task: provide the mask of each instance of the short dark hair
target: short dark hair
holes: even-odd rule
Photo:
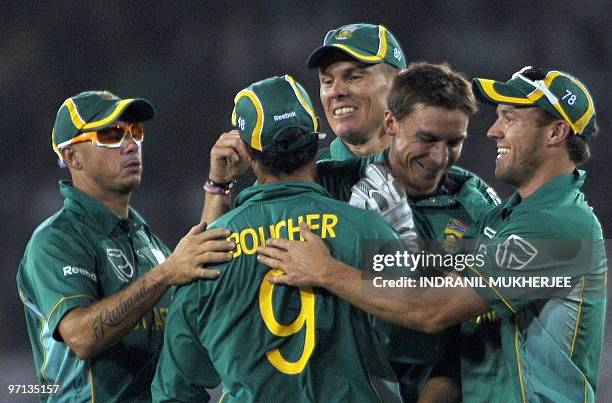
[[[570,127],[570,134],[566,139],[566,144],[570,160],[577,166],[583,165],[585,163],[590,159],[591,151],[589,143],[590,139],[596,136],[599,130],[596,124],[588,139],[580,135],[576,135]],[[540,127],[549,125],[550,124],[561,119],[552,115],[540,108],[537,108],[539,114],[537,123]]]
[[[284,151],[260,151],[250,148],[251,156],[268,172],[273,174],[278,173],[290,174],[309,163],[314,161],[318,147],[318,143],[316,140],[301,147],[292,150]],[[286,129],[277,136],[276,141],[280,145],[291,143],[300,137],[306,134],[304,129],[296,127],[292,127]]]
[[[395,118],[399,120],[410,114],[417,103],[422,103],[429,106],[442,107],[450,110],[459,109],[471,117],[478,110],[476,100],[469,81],[461,74],[452,70],[448,64],[435,64],[423,62],[411,63],[407,69],[401,71],[394,80],[387,100],[388,108]]]

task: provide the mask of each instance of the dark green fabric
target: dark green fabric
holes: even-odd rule
[[[44,395],[42,400],[59,401],[63,399],[107,401],[150,401],[150,386],[163,339],[163,328],[170,300],[168,293],[157,303],[152,311],[145,315],[139,324],[118,343],[94,359],[87,361],[79,360],[62,340],[57,330],[62,317],[71,309],[88,306],[119,291],[163,261],[170,251],[161,241],[150,232],[145,222],[132,208],[127,219],[122,219],[97,200],[81,192],[67,182],[60,182],[60,189],[65,198],[64,207],[37,228],[28,244],[17,274],[17,285],[24,307],[37,375],[41,384],[49,383],[61,385],[59,395]]]
[[[458,167],[450,167],[435,195],[420,199],[408,199],[412,209],[418,237],[425,250],[434,253],[451,254],[465,252],[466,245],[462,238],[471,228],[482,214],[490,209],[499,201],[495,192],[482,179],[470,172]],[[436,365],[408,365],[400,363],[395,364],[395,370],[402,382],[402,392],[406,401],[416,401],[431,371],[440,374],[450,368],[447,374],[456,373],[459,366],[459,341],[457,337],[458,329],[454,327],[441,335],[445,351],[444,355]],[[334,198],[345,201],[350,199],[352,186],[362,177],[368,164],[375,162],[387,162],[388,148],[382,152],[371,156],[342,161],[321,161],[317,162],[318,182],[328,190]]]
[[[497,402],[548,401],[561,402],[594,402],[601,354],[606,304],[606,284],[607,264],[601,227],[581,191],[585,176],[583,172],[554,177],[523,201],[518,192],[484,216],[477,226],[477,234],[482,240],[476,251],[485,255],[485,266],[464,271],[465,275],[490,279],[500,277],[542,277],[563,276],[572,277],[572,286],[563,293],[550,296],[551,289],[543,288],[492,287],[474,289],[489,302],[494,311],[464,324],[464,333],[475,334],[484,327],[489,333],[480,346],[472,344],[464,356],[462,370],[464,400],[469,401],[484,399]]]
[[[330,143],[330,147],[321,149],[317,152],[316,161],[327,160],[344,161],[358,157],[352,152],[338,136]]]
[[[381,217],[372,212],[353,208],[330,198],[323,188],[311,182],[293,181],[252,186],[238,195],[235,209],[218,219],[210,227],[225,227],[233,231],[229,238],[237,242],[237,249],[232,262],[219,266],[223,274],[215,281],[200,281],[180,288],[170,311],[165,343],[153,388],[154,399],[161,401],[199,401],[208,399],[203,389],[222,380],[226,394],[223,401],[253,401],[348,402],[399,401],[399,388],[384,353],[393,354],[391,358],[406,361],[419,360],[422,353],[415,355],[414,345],[427,346],[433,356],[437,353],[437,338],[374,321],[367,315],[336,296],[322,289],[314,289],[314,319],[297,329],[295,334],[282,337],[274,335],[264,321],[262,312],[273,312],[274,320],[285,325],[293,322],[306,307],[305,297],[310,290],[282,286],[274,287],[272,305],[260,302],[260,294],[267,283],[264,277],[271,269],[257,262],[255,248],[271,237],[299,239],[299,221],[306,220],[313,231],[321,236],[335,257],[351,265],[371,270],[371,260],[362,256],[367,240],[377,240],[375,251],[379,253],[393,253],[403,248],[394,231]],[[316,336],[312,353],[301,370],[292,375],[284,373],[284,367],[277,369],[266,354],[277,347],[287,361],[297,361],[305,350],[308,326],[314,326]]]

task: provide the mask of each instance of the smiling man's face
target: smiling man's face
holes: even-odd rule
[[[327,120],[334,134],[350,144],[362,144],[375,137],[383,130],[383,120],[387,97],[393,80],[392,67],[381,63],[374,65],[369,65],[358,61],[345,59],[333,62],[321,68],[319,72],[320,88],[320,96]]]
[[[457,161],[460,156],[463,143],[467,136],[468,115],[460,109],[450,109],[417,103],[409,114],[400,120],[396,120],[390,111],[385,111],[385,126],[387,133],[393,137],[389,152],[389,164],[395,178],[399,180],[406,190],[407,194],[413,197],[421,197],[435,192],[448,169]]]
[[[544,133],[546,129],[539,124],[539,113],[538,108],[518,108],[508,105],[498,105],[496,110],[497,114],[497,119],[488,131],[487,136],[496,142],[497,153],[495,174],[498,179],[519,188],[529,182],[537,173],[544,160],[542,155],[543,143],[546,137]]]

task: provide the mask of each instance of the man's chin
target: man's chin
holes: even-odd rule
[[[139,178],[135,179],[128,180],[121,184],[117,189],[118,193],[126,195],[131,193],[132,192],[140,185],[141,181],[140,176]]]
[[[344,142],[355,145],[360,145],[365,143],[369,140],[365,134],[358,130],[347,127],[343,127],[336,130],[332,129],[337,137],[341,138]]]
[[[496,169],[495,174],[496,179],[502,182],[515,187],[519,187],[522,182],[525,182],[520,180],[519,181],[518,175],[514,175],[505,171],[501,171],[498,169]]]

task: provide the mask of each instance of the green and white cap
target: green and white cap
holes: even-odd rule
[[[393,34],[384,26],[365,23],[358,23],[343,26],[328,32],[324,39],[323,45],[315,50],[309,57],[307,63],[307,68],[316,68],[321,66],[330,52],[340,50],[356,60],[369,64],[387,63],[399,69],[406,69],[406,60],[402,49]]]
[[[304,88],[289,75],[272,77],[255,83],[237,93],[234,99],[234,107],[231,119],[232,125],[237,128],[242,139],[254,149],[261,151],[271,151],[275,152],[296,149],[317,140],[324,138],[325,134],[317,132],[319,125],[319,121],[314,112],[311,100]],[[277,137],[286,129],[294,127],[304,129],[305,135],[289,144],[277,142]]]
[[[596,115],[593,100],[587,88],[577,79],[567,73],[559,71],[538,69],[527,66],[512,75],[511,79],[505,82],[499,82],[491,79],[477,78],[473,79],[474,91],[482,101],[492,104],[504,104],[518,106],[538,106],[551,115],[567,122],[575,134],[583,136],[588,139],[596,124]]]
[[[52,134],[52,148],[58,156],[61,164],[62,158],[60,151],[61,145],[82,133],[96,131],[110,126],[120,120],[135,122],[143,122],[153,118],[155,111],[150,102],[144,99],[137,98],[121,99],[108,91],[85,91],[65,100],[58,110]]]

